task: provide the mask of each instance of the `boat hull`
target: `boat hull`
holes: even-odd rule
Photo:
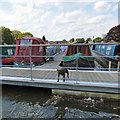
[[[91,60],[87,60],[90,59],[86,57],[84,58],[80,58],[79,56],[79,58],[75,60],[69,61],[63,63],[64,65],[64,67],[69,67],[69,69],[77,69],[75,68],[80,69],[82,69],[93,70],[95,66],[94,61],[94,57],[93,60],[89,61]]]
[[[13,57],[9,57],[11,58],[3,58],[2,61],[2,65],[13,65],[15,61],[15,58]]]

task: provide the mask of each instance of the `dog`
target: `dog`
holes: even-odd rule
[[[63,61],[58,65],[62,67],[58,69],[57,68],[58,78],[57,82],[59,82],[59,78],[61,74],[63,77],[63,82],[65,82],[65,74],[67,74],[67,78],[69,78],[69,73],[67,68],[63,68]]]

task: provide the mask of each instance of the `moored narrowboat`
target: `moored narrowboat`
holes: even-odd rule
[[[71,46],[68,46],[65,52],[65,56],[63,57],[63,61],[64,67],[71,67],[70,69],[74,69],[72,67],[77,67],[77,69],[88,69],[92,70],[91,69],[93,70],[95,66],[94,61],[94,56],[93,58],[92,53],[89,45],[81,45],[83,46],[79,45],[81,46],[73,45],[69,45]]]
[[[118,65],[120,61],[120,45],[116,44],[103,44],[99,45],[93,45],[92,51],[93,49],[93,54],[95,55],[95,59],[101,66],[107,70],[109,69],[107,68],[110,68],[114,70],[116,70],[118,67]]]
[[[24,37],[24,38],[16,40],[16,46],[17,44],[15,54],[15,59],[18,64],[24,63],[25,64],[30,64],[30,56],[32,60],[31,62],[34,64],[39,65],[37,64],[42,64],[46,62],[45,57],[44,57],[46,53],[46,47],[44,46],[38,46],[41,44],[45,44],[45,43],[42,39],[34,37]],[[31,49],[31,56],[30,53],[30,49],[29,45],[35,45],[37,46],[32,46]]]
[[[4,65],[13,65],[15,61],[14,55],[15,53],[15,46],[7,47],[9,46],[4,46],[0,47],[0,49],[2,57],[1,56],[2,60],[1,64]]]

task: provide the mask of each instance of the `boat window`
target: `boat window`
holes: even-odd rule
[[[26,40],[25,39],[21,40],[21,43],[19,44],[24,45],[32,44],[32,40]]]
[[[96,45],[96,51],[100,51],[100,45]]]
[[[101,53],[104,53],[105,46],[103,44]]]
[[[98,51],[98,45],[96,45],[95,48],[96,51]]]
[[[115,55],[119,55],[120,57],[120,45],[117,45],[115,48],[114,56]]]
[[[39,52],[42,52],[43,51],[43,47],[41,45],[39,48]]]
[[[108,45],[106,53],[106,55],[109,55],[110,53],[111,47],[112,46]]]
[[[8,55],[13,55],[13,53],[12,49],[7,49]]]
[[[98,45],[98,51],[100,51],[100,49],[101,45]]]

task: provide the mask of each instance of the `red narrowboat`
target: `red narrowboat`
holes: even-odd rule
[[[44,46],[38,46],[36,45],[45,44],[45,43],[42,39],[34,37],[24,37],[24,38],[16,40],[16,45],[20,45],[21,46],[16,46],[15,57],[15,59],[18,64],[24,62],[26,64],[30,64],[30,49],[29,45],[35,45],[37,46],[32,46],[31,49],[31,53],[32,63],[37,65],[38,64],[42,64],[46,62],[45,57],[44,57],[46,53],[46,47]]]
[[[80,67],[77,69],[94,69],[95,64],[94,63],[94,56],[93,58],[92,53],[89,45],[85,45],[79,46],[75,45],[72,45],[68,46],[65,52],[65,56],[63,58],[64,67]]]

